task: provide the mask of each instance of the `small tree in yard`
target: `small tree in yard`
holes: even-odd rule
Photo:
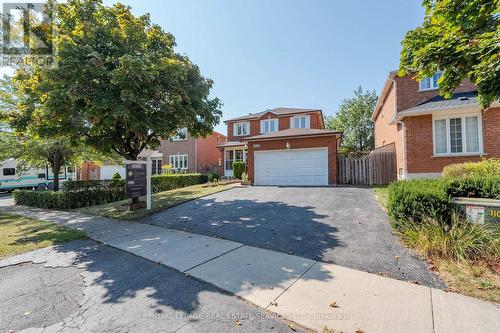
[[[116,153],[126,159],[135,160],[143,149],[157,147],[162,137],[169,137],[185,126],[191,135],[195,136],[208,134],[219,121],[221,115],[219,99],[209,97],[212,81],[202,76],[198,67],[185,56],[174,53],[175,40],[171,34],[163,31],[159,26],[151,23],[149,15],[134,16],[128,6],[118,3],[109,7],[104,5],[101,0],[69,0],[65,3],[55,4],[57,33],[52,42],[56,51],[55,66],[47,67],[32,66],[19,68],[15,77],[18,86],[27,98],[18,105],[21,116],[30,120],[29,126],[44,134],[65,136],[79,140],[105,154]]]
[[[416,79],[432,76],[438,70],[443,72],[438,82],[441,94],[449,98],[464,78],[468,78],[475,83],[478,89],[478,100],[482,107],[486,108],[494,101],[500,99],[500,22],[499,10],[500,6],[498,0],[469,0],[439,1],[424,0],[425,15],[423,24],[415,29],[408,32],[402,42],[399,73],[403,75],[416,73]]]
[[[343,136],[342,143],[346,150],[352,152],[360,152],[372,150],[374,147],[374,124],[371,119],[371,115],[376,104],[378,98],[375,91],[370,91],[364,92],[360,86],[354,93],[354,97],[342,100],[339,110],[335,116],[326,117],[326,128],[331,129],[338,130],[343,132]]]

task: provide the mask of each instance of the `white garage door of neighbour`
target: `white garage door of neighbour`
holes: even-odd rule
[[[254,158],[255,174],[254,185],[260,185],[299,186],[323,186],[328,185],[328,151],[326,147],[321,149],[285,150],[264,151],[254,152]]]

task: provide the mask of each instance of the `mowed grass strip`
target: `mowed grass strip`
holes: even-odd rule
[[[69,229],[58,226],[51,222],[42,221],[21,216],[8,213],[0,212],[0,258],[19,254],[45,247],[85,237],[87,235],[82,231]]]
[[[233,188],[239,184],[235,183],[225,184],[223,183],[218,185],[210,186],[203,184],[157,193],[152,195],[152,210],[142,209],[131,211],[128,210],[128,204],[130,203],[130,199],[106,204],[80,208],[75,210],[82,213],[101,216],[127,220],[135,220],[157,212],[183,203],[192,200],[215,193]],[[141,197],[141,201],[146,201],[145,197]]]

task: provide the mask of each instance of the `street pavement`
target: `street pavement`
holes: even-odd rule
[[[4,209],[23,215],[52,221],[62,226],[85,230],[91,238],[101,243],[176,270],[191,280],[198,279],[242,298],[264,309],[311,329],[320,331],[325,329],[348,332],[362,331],[367,332],[433,332],[445,333],[474,332],[500,332],[500,309],[498,305],[467,297],[332,264],[246,245],[242,243],[144,224],[89,216],[68,212],[61,212],[11,206]],[[140,276],[144,269],[133,263],[122,265]],[[180,285],[179,293],[189,298],[189,289]],[[138,287],[131,280],[131,294],[138,288],[142,290],[140,282]],[[125,312],[127,316],[133,316],[126,309],[114,308]],[[119,302],[121,298],[111,298],[111,304]],[[272,331],[263,326],[259,331]],[[156,293],[154,288],[145,294]],[[113,277],[102,280],[114,281]]]

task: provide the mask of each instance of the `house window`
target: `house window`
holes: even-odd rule
[[[270,133],[278,131],[278,119],[264,119],[266,120],[261,120],[261,133]]]
[[[475,116],[450,117],[434,119],[433,129],[434,135],[434,153],[437,155],[448,155],[474,153],[482,153],[482,145],[481,138],[482,134],[481,123],[481,119],[479,115],[473,115]]]
[[[310,116],[308,115],[304,115],[302,116],[298,116],[292,117],[292,121],[291,122],[292,128],[310,128]]]
[[[235,123],[233,126],[233,132],[234,136],[241,136],[248,135],[249,133],[249,123],[247,122],[244,122],[240,123]]]
[[[6,176],[14,176],[15,174],[15,168],[3,168],[3,175]]]
[[[232,170],[233,168],[232,163],[235,161],[245,161],[246,159],[246,151],[240,149],[238,150],[226,150],[225,153],[225,170]]]
[[[162,164],[163,164],[161,159],[153,159],[151,160],[152,166],[152,173],[153,175],[158,174],[162,174]]]
[[[431,77],[426,77],[419,81],[419,90],[421,91],[438,89],[439,87],[438,81],[442,74],[442,72],[437,72]]]
[[[170,139],[173,141],[178,141],[187,140],[187,128],[182,128],[176,133],[178,134],[174,136]]]
[[[170,155],[169,158],[170,165],[171,165],[173,169],[187,169],[188,167],[188,155]]]

